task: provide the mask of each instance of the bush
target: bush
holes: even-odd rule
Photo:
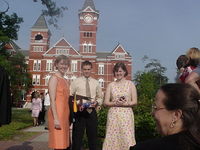
[[[149,99],[144,96],[142,97],[140,97],[140,99],[138,103],[137,107],[134,112],[135,116],[135,131],[136,141],[142,141],[153,138],[158,136],[156,129],[156,127],[155,122],[151,114],[151,108],[153,100],[151,99]]]

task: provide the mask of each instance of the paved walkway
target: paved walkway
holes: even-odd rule
[[[24,130],[26,132],[38,132],[38,135],[33,137],[32,138],[27,140],[23,142],[13,141],[0,141],[0,150],[53,150],[48,148],[48,130],[44,130],[44,126],[39,126],[35,127],[31,127]]]

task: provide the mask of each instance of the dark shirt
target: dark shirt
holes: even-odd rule
[[[200,150],[200,143],[199,145],[192,136],[187,132],[180,132],[180,133],[167,136],[150,140],[139,143],[132,147],[130,147],[130,150]]]

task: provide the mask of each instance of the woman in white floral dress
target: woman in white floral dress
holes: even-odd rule
[[[130,146],[134,145],[136,144],[135,140],[134,121],[134,116],[132,108],[134,106],[137,104],[137,95],[135,86],[132,81],[124,79],[128,74],[128,72],[124,63],[118,63],[114,66],[113,70],[113,74],[117,80],[109,84],[106,90],[105,98],[104,103],[105,106],[110,107],[107,118],[106,135],[103,145],[103,150],[128,150]]]

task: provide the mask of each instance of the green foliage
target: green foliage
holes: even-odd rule
[[[168,78],[164,75],[167,69],[161,65],[160,61],[156,59],[150,59],[146,56],[144,56],[143,59],[144,63],[145,61],[149,61],[145,66],[146,72],[150,72],[154,74],[154,75],[157,80],[154,82],[157,83],[160,87],[163,84],[168,82]]]
[[[18,17],[16,13],[14,13],[10,15],[8,15],[4,13],[0,13],[0,19],[1,17],[0,22],[0,50],[4,47],[5,43],[9,42],[11,40],[17,40],[18,38],[17,33],[20,27],[19,24],[24,21],[23,20],[22,18]]]
[[[98,112],[97,116],[98,114],[98,137],[102,138],[105,137],[106,130],[105,126],[106,127],[107,118],[108,108],[102,107],[102,109]]]
[[[31,87],[31,79],[30,74],[26,71],[28,67],[26,63],[25,62],[25,58],[23,54],[19,52],[18,52],[14,55],[9,57],[9,59],[5,58],[7,57],[3,55],[0,55],[0,66],[4,67],[5,69],[8,73],[10,78],[11,86],[11,90],[13,97],[13,102],[15,102],[21,99],[22,93],[23,95],[22,91],[28,91]]]
[[[28,109],[12,109],[12,121],[9,125],[5,125],[0,128],[0,140],[8,140],[13,138],[13,137],[21,132],[20,130],[30,126],[32,125],[32,118],[30,113]]]
[[[135,118],[135,127],[136,141],[143,141],[151,138],[159,136],[158,135],[155,127],[155,123],[152,117],[151,112],[151,108],[153,100],[143,97],[143,99],[141,99],[138,101],[138,105],[136,109],[134,110]]]
[[[149,63],[145,65],[146,70],[142,71],[136,73],[134,81],[135,81],[138,95],[138,105],[136,109],[134,110],[135,116],[135,121],[136,139],[137,141],[141,141],[153,138],[159,136],[155,128],[156,126],[154,121],[151,115],[151,106],[153,102],[154,97],[157,91],[161,85],[167,83],[168,79],[164,74],[166,70],[166,68],[162,66],[158,60],[154,59],[150,59],[149,60],[147,56],[144,56],[143,60],[147,60],[151,61]]]
[[[0,13],[0,19],[1,17],[0,24],[0,66],[4,67],[6,71],[7,71],[10,78],[12,94],[13,96],[13,101],[21,99],[22,91],[27,91],[30,87],[31,89],[31,80],[30,75],[26,72],[27,68],[27,66],[25,62],[25,57],[19,52],[18,52],[14,55],[10,55],[5,48],[5,45],[11,41],[12,40],[17,40],[18,36],[17,37],[17,33],[20,27],[19,24],[24,21],[23,20],[22,18],[18,17],[16,13],[10,14],[12,15],[8,15],[5,13]]]
[[[155,73],[149,72],[137,72],[135,76],[135,80],[133,81],[135,81],[138,94],[139,100],[142,100],[144,98],[150,99],[154,96],[156,92],[159,87],[159,86],[156,81],[157,81],[157,79],[154,74]]]
[[[58,18],[63,17],[63,11],[68,10],[66,9],[68,8],[63,6],[59,7],[55,4],[57,3],[51,0],[40,0],[42,4],[43,5],[48,9],[42,10],[42,14],[46,16],[47,16],[51,17],[48,19],[48,23],[51,25],[52,25],[57,28],[58,28],[57,21],[58,23]],[[33,0],[34,2],[38,2],[38,0]]]

